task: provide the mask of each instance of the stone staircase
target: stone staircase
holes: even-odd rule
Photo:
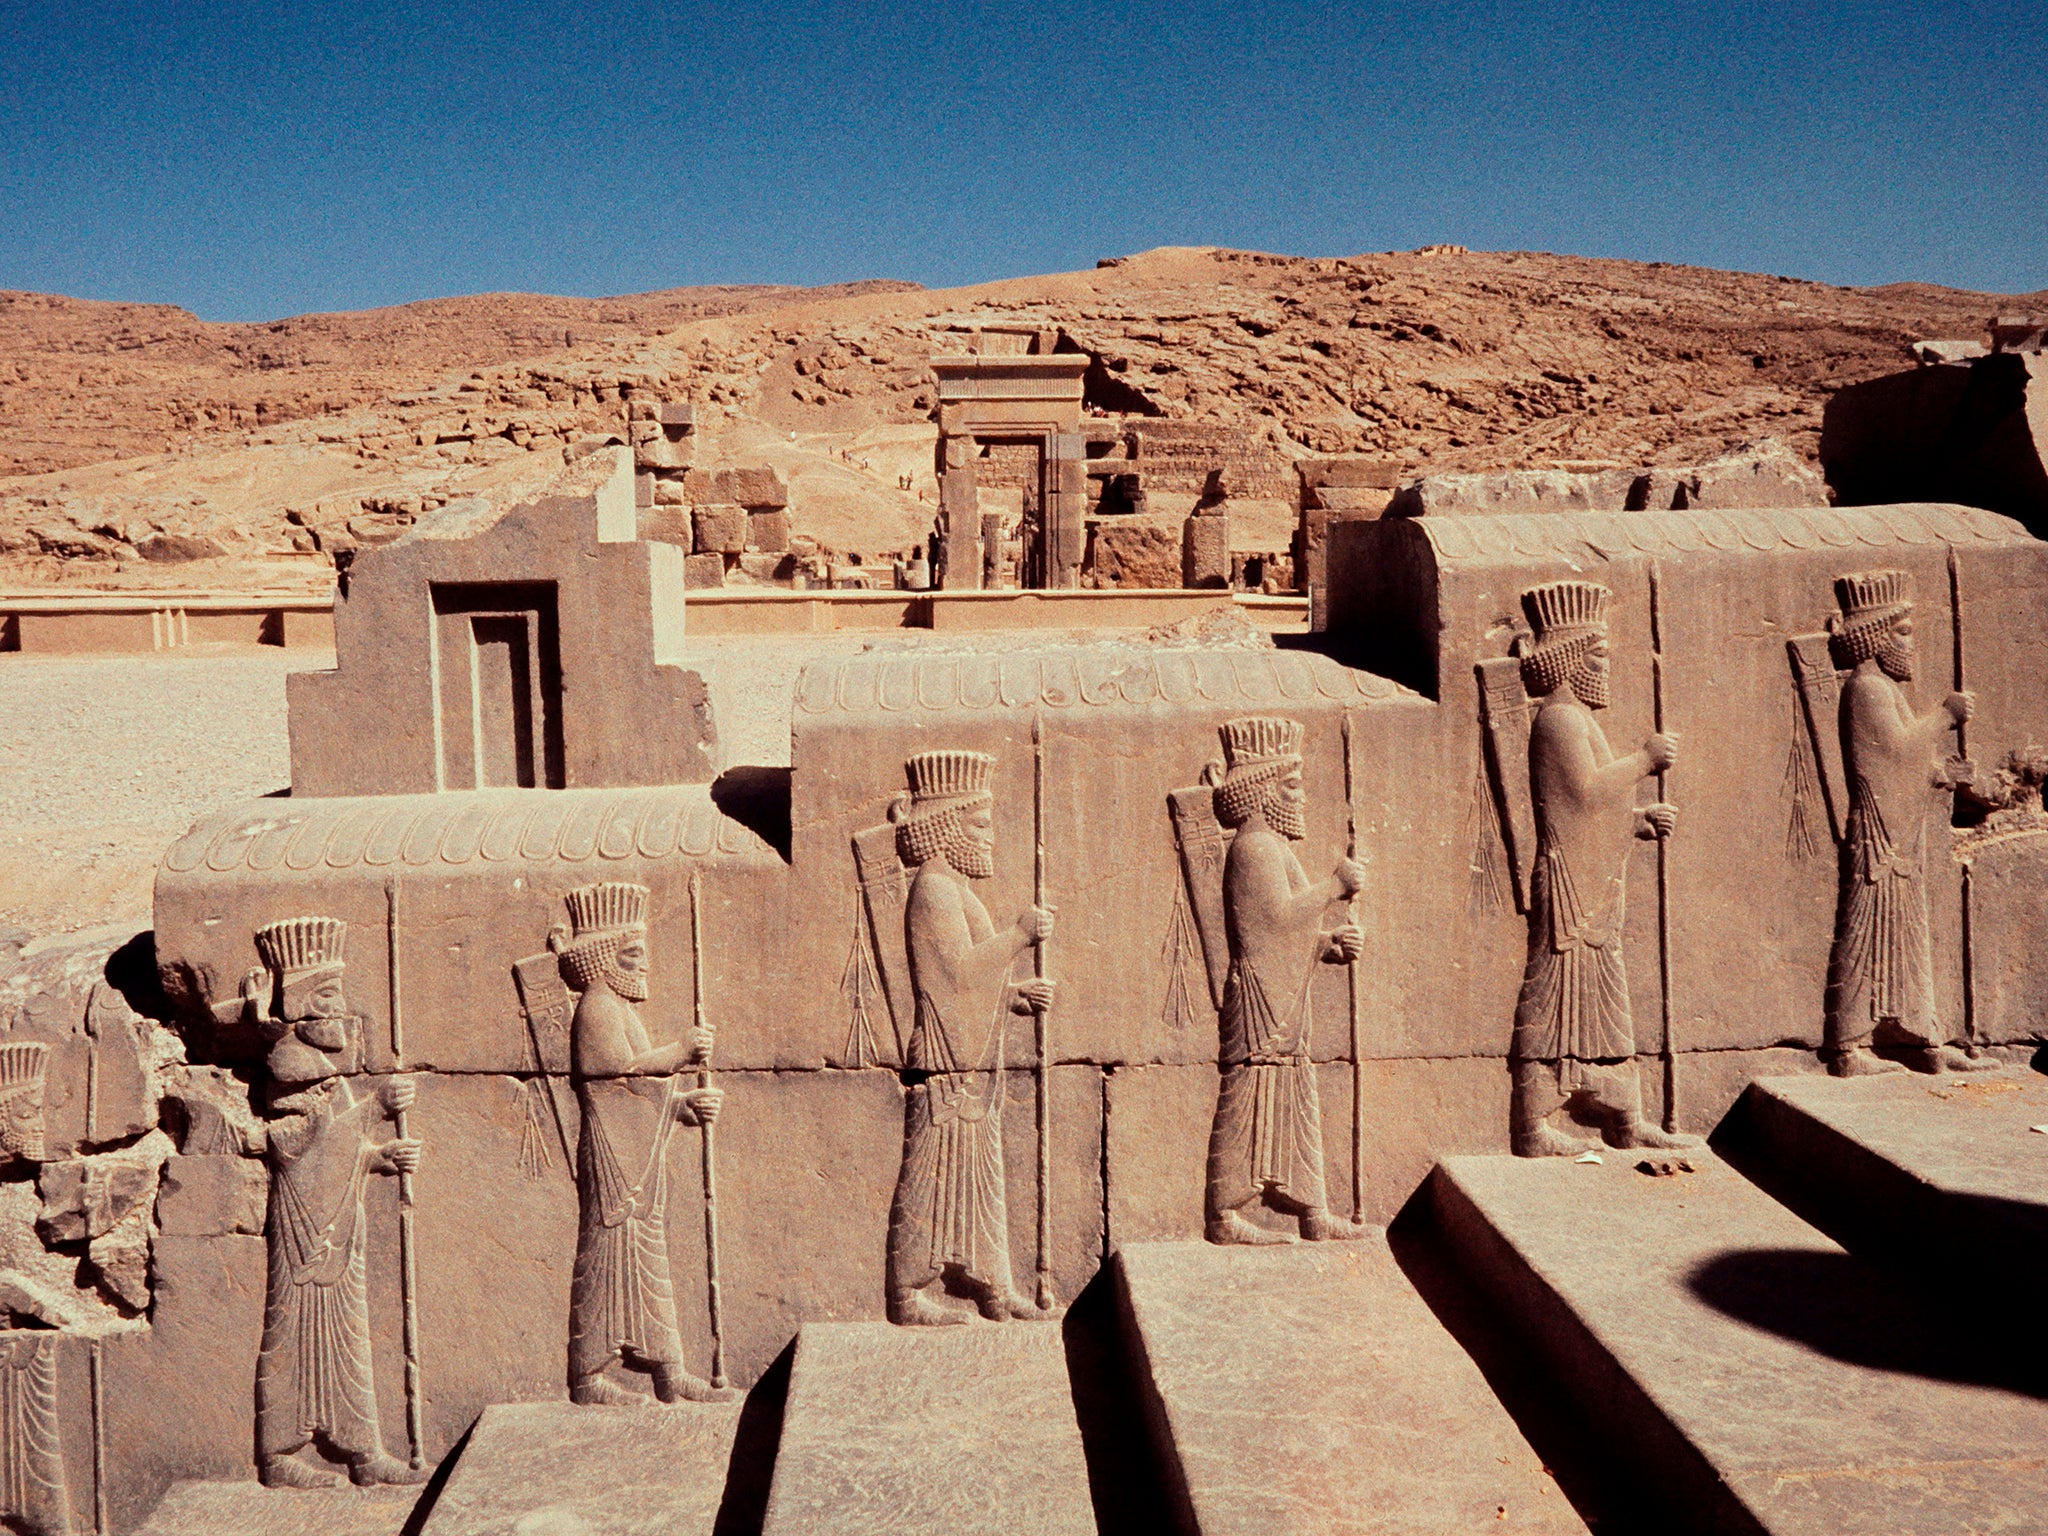
[[[1058,1327],[1019,1323],[908,1330],[877,1323],[810,1323],[744,1404],[609,1410],[534,1403],[490,1408],[417,1502],[394,1491],[269,1494],[249,1484],[180,1484],[144,1529],[151,1536],[325,1529],[369,1536],[868,1536],[1079,1536],[1083,1532],[1272,1536],[1602,1532],[1872,1536],[2048,1533],[2048,1370],[2024,1304],[2040,1291],[2047,1244],[2048,1077],[2017,1070],[1968,1077],[1786,1078],[1754,1082],[1707,1152],[1652,1159],[1608,1149],[1597,1162],[1453,1156],[1441,1162],[1392,1230],[1359,1242],[1240,1249],[1185,1242],[1127,1243]]]

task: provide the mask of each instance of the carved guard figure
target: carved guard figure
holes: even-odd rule
[[[614,1362],[650,1373],[660,1402],[724,1400],[732,1395],[687,1372],[683,1367],[666,1235],[670,1143],[675,1125],[709,1125],[723,1103],[720,1089],[688,1087],[684,1067],[705,1059],[713,1043],[712,1030],[698,1028],[683,1042],[654,1046],[637,1009],[648,998],[647,887],[621,882],[601,882],[566,893],[571,924],[549,935],[565,983],[579,994],[571,1024],[571,1078],[582,1110],[577,1165],[580,1224],[570,1303],[569,1382],[572,1400],[580,1404],[628,1405],[647,1401],[604,1374]]]
[[[1534,634],[1519,654],[1524,687],[1537,704],[1527,747],[1537,843],[1530,884],[1528,952],[1511,1045],[1511,1144],[1517,1156],[1580,1155],[1596,1144],[1561,1132],[1550,1119],[1561,1110],[1580,1108],[1602,1122],[1607,1141],[1620,1148],[1678,1148],[1700,1146],[1699,1138],[1665,1132],[1644,1120],[1622,940],[1628,863],[1633,840],[1669,837],[1677,811],[1669,803],[1635,804],[1640,781],[1671,769],[1678,755],[1675,735],[1654,734],[1636,752],[1616,758],[1594,713],[1609,704],[1608,588],[1584,581],[1559,581],[1526,590],[1521,600]]]
[[[1348,964],[1362,951],[1362,931],[1352,922],[1324,931],[1321,920],[1331,903],[1353,897],[1363,881],[1360,866],[1345,858],[1325,881],[1309,881],[1291,844],[1306,836],[1301,723],[1285,718],[1243,717],[1219,727],[1225,758],[1204,770],[1215,818],[1233,833],[1220,865],[1220,891],[1195,889],[1189,902],[1204,932],[1205,950],[1223,959],[1208,931],[1221,921],[1228,957],[1220,998],[1219,1095],[1207,1159],[1206,1236],[1217,1243],[1272,1244],[1293,1241],[1293,1236],[1248,1221],[1244,1210],[1260,1203],[1297,1219],[1302,1238],[1317,1240],[1358,1238],[1367,1228],[1334,1215],[1328,1206],[1319,1096],[1310,1048],[1312,983],[1317,963]],[[1217,876],[1214,859],[1183,862],[1189,882]],[[1186,792],[1176,796],[1177,812],[1186,814]]]
[[[1964,1053],[1936,1017],[1925,867],[1927,813],[1936,791],[1954,787],[1937,752],[1944,732],[1971,719],[1975,703],[1967,692],[1954,692],[1926,713],[1915,713],[1905,686],[1915,675],[1912,605],[1907,573],[1894,570],[1842,576],[1834,583],[1840,614],[1829,623],[1835,664],[1849,672],[1840,697],[1840,732],[1848,805],[1841,857],[1841,883],[1827,985],[1825,1051],[1833,1075],[1854,1076],[1901,1070],[1901,1064],[1876,1054],[1875,1040],[1905,1051],[1908,1063],[1927,1072],[1986,1070],[1998,1063]]]
[[[904,907],[903,926],[915,1012],[907,1047],[904,1153],[892,1207],[888,1246],[887,1306],[891,1321],[907,1325],[965,1323],[970,1315],[937,1299],[927,1288],[963,1293],[990,1320],[1055,1318],[1059,1309],[1040,1309],[1016,1290],[1010,1259],[1001,1126],[1006,1018],[1050,1007],[1053,983],[1044,980],[1012,981],[1009,974],[1017,956],[1052,933],[1052,911],[1030,907],[1008,927],[998,930],[969,882],[994,875],[992,756],[966,751],[932,751],[913,756],[905,766],[910,789],[891,808],[900,860],[915,871]]]
[[[245,980],[240,1009],[268,1043],[268,1118],[250,1151],[264,1154],[272,1172],[267,1224],[268,1274],[266,1309],[256,1380],[258,1475],[268,1487],[325,1487],[339,1479],[296,1458],[308,1444],[345,1464],[357,1485],[420,1483],[430,1474],[384,1452],[379,1429],[367,1305],[365,1187],[370,1174],[396,1175],[417,1170],[421,1144],[415,1139],[371,1139],[372,1120],[410,1107],[417,1091],[410,1077],[392,1076],[369,1098],[358,1102],[346,1077],[360,1069],[360,1021],[349,1014],[343,986],[346,923],[329,917],[299,917],[267,925],[253,936],[264,965]]]

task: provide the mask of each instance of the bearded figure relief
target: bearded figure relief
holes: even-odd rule
[[[571,1024],[571,1078],[582,1111],[577,1166],[580,1223],[570,1302],[569,1381],[572,1400],[580,1404],[630,1404],[648,1401],[605,1374],[614,1364],[649,1374],[656,1399],[707,1401],[731,1396],[684,1369],[666,1233],[670,1145],[676,1125],[709,1125],[723,1104],[720,1089],[692,1087],[684,1067],[705,1059],[714,1041],[711,1029],[692,1030],[684,1041],[654,1045],[638,1011],[648,996],[647,887],[606,881],[569,892],[565,899],[571,922],[549,936],[565,984],[579,994]]]
[[[1831,1073],[1851,1076],[1901,1070],[1901,1063],[1877,1055],[1875,1042],[1904,1054],[1905,1063],[1928,1072],[1988,1069],[1998,1064],[1960,1050],[1935,1011],[1926,873],[1927,815],[1949,783],[1939,751],[1946,732],[1970,720],[1974,706],[1969,693],[1952,692],[1935,708],[1916,714],[1907,688],[1915,674],[1913,606],[1906,572],[1882,571],[1841,577],[1834,583],[1840,613],[1829,623],[1834,663],[1848,674],[1841,688],[1839,726],[1848,805],[1841,859],[1841,882],[1826,994],[1825,1051]]]
[[[358,1101],[347,1078],[361,1069],[360,1021],[350,1013],[344,989],[345,922],[315,915],[272,923],[253,935],[263,966],[243,984],[242,1012],[269,1046],[267,1116],[256,1147],[272,1170],[267,1225],[268,1285],[256,1386],[258,1474],[269,1487],[324,1487],[339,1477],[298,1457],[307,1446],[343,1464],[358,1485],[421,1483],[430,1473],[385,1452],[379,1428],[367,1303],[365,1189],[368,1176],[409,1174],[419,1166],[420,1143],[414,1139],[379,1139],[372,1134],[378,1119],[411,1106],[416,1090],[410,1077],[391,1077],[370,1097]]]
[[[991,756],[967,751],[932,751],[913,756],[905,766],[910,788],[892,808],[898,856],[912,874],[902,917],[914,1014],[907,1045],[904,1154],[891,1211],[887,1261],[887,1305],[892,1322],[915,1325],[965,1323],[971,1314],[941,1298],[961,1295],[991,1320],[1052,1318],[1058,1311],[1039,1308],[1016,1290],[1011,1265],[1002,1137],[1006,1024],[1009,1017],[1050,1007],[1052,982],[1010,978],[1016,957],[1052,934],[1053,913],[1033,906],[999,929],[971,885],[995,874]]]
[[[1668,838],[1676,821],[1673,805],[1635,803],[1639,784],[1675,765],[1679,745],[1672,734],[1652,734],[1638,751],[1616,757],[1596,716],[1610,703],[1609,589],[1594,583],[1562,580],[1525,591],[1521,601],[1534,634],[1520,653],[1521,680],[1534,705],[1527,752],[1536,841],[1530,884],[1528,953],[1510,1050],[1512,1150],[1522,1156],[1580,1155],[1596,1144],[1560,1131],[1551,1118],[1569,1108],[1600,1122],[1607,1141],[1621,1148],[1681,1148],[1701,1145],[1698,1138],[1667,1133],[1644,1120],[1627,977],[1622,950],[1628,864],[1634,840]]]
[[[1363,880],[1359,864],[1344,858],[1326,879],[1310,881],[1293,847],[1306,833],[1301,723],[1284,718],[1248,717],[1225,722],[1219,730],[1226,758],[1208,771],[1215,818],[1231,835],[1221,866],[1221,914],[1229,960],[1220,1002],[1219,1094],[1207,1159],[1205,1232],[1213,1243],[1267,1244],[1291,1241],[1293,1236],[1251,1222],[1244,1212],[1260,1204],[1295,1219],[1303,1239],[1360,1238],[1367,1229],[1331,1213],[1327,1194],[1319,1095],[1311,1052],[1312,985],[1318,964],[1348,964],[1362,952],[1362,932],[1351,922],[1326,931],[1321,922],[1332,903],[1355,896]],[[1196,913],[1215,912],[1217,904],[1197,892]]]

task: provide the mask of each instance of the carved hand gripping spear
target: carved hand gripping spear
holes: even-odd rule
[[[707,1309],[712,1349],[710,1384],[716,1390],[729,1385],[725,1369],[716,1196],[713,1122],[706,1119],[701,1125],[701,1147],[707,1286]],[[693,870],[690,887],[693,952],[693,996],[695,1029],[708,1030],[705,981],[706,962],[701,913],[701,877]],[[698,1089],[708,1089],[711,1084],[708,1052],[698,1070]]]

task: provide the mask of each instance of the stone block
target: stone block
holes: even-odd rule
[[[865,1536],[879,1529],[971,1536],[1095,1536],[1089,1481],[1057,1324],[1010,1323],[999,1326],[901,1328],[886,1324],[806,1324],[799,1337],[764,1526],[764,1536]]]
[[[780,509],[758,510],[749,510],[747,542],[750,547],[759,551],[778,553],[788,551],[790,535],[789,513]]]
[[[1688,1154],[1697,1171],[1655,1178],[1637,1170],[1637,1155],[1608,1151],[1599,1165],[1556,1159],[1448,1158],[1431,1177],[1429,1215],[1473,1281],[1654,1500],[1669,1529],[1799,1536],[1885,1536],[1994,1530],[2018,1511],[2048,1507],[2048,1471],[2037,1451],[2048,1431],[2048,1403],[2022,1384],[2030,1367],[1986,1329],[1955,1327],[1952,1306],[1852,1257],[1708,1152]]]
[[[686,551],[693,550],[695,538],[693,513],[685,507],[658,504],[641,512],[638,519],[639,536],[644,540],[658,541],[670,544]]]
[[[1181,581],[1183,588],[1223,588],[1229,585],[1230,572],[1229,524],[1226,516],[1198,512],[1183,523]]]
[[[1182,586],[1182,541],[1169,526],[1120,519],[1097,523],[1091,530],[1083,584],[1101,587],[1176,588]]]
[[[692,402],[661,402],[658,408],[658,420],[665,429],[695,430],[695,410]]]
[[[751,551],[737,557],[736,570],[749,580],[764,583],[786,580],[795,568],[795,563],[787,554],[758,551]]]
[[[1528,470],[1430,475],[1406,482],[1395,490],[1384,511],[1388,517],[1461,516],[1572,512],[1619,512],[1627,508],[1639,473],[1631,468],[1587,472]]]
[[[718,499],[754,510],[777,510],[786,508],[788,501],[787,485],[772,467],[765,465],[719,470],[716,483]]]
[[[578,1536],[713,1536],[741,1409],[738,1403],[603,1409],[560,1403],[498,1404],[484,1410],[421,1529],[421,1536],[496,1536],[508,1532],[574,1532]]]
[[[324,1490],[270,1490],[251,1480],[232,1482],[182,1481],[174,1485],[133,1536],[402,1536],[421,1497],[418,1488],[390,1487],[359,1489],[348,1485]]]
[[[1665,505],[1675,508],[1767,508],[1828,505],[1827,486],[1821,474],[1782,442],[1768,438],[1694,467],[1672,471],[1675,482],[1670,502],[1645,501],[1650,509]]]
[[[679,507],[687,505],[682,477],[671,474],[654,476],[652,504],[656,506],[672,506]]]
[[[1849,1079],[1815,1076],[1760,1079],[1750,1084],[1742,1102],[1739,1139],[1770,1167],[1769,1186],[1787,1193],[1824,1230],[1862,1257],[1910,1269],[1940,1269],[1943,1284],[1957,1283],[1967,1294],[1994,1291],[2013,1273],[2040,1272],[2048,1262],[2048,1137],[2032,1128],[2048,1123],[2048,1077],[2020,1069],[1929,1078],[1913,1072]]]
[[[740,554],[746,549],[749,535],[749,515],[744,508],[736,505],[697,506],[692,515],[694,531],[694,549],[697,554]]]
[[[672,434],[657,428],[655,434],[647,440],[634,442],[633,449],[636,466],[644,470],[683,470],[690,466],[693,454],[693,443],[689,436],[680,433]]]
[[[165,1163],[154,1215],[159,1230],[167,1236],[204,1237],[231,1234],[262,1235],[267,1204],[268,1173],[260,1160],[240,1156],[214,1154],[173,1157]]]
[[[1125,1244],[1115,1260],[1118,1289],[1141,1395],[1170,1470],[1181,1529],[1207,1536],[1324,1536],[1495,1530],[1563,1535],[1587,1530],[1469,1357],[1413,1289],[1376,1228],[1366,1240],[1259,1249],[1194,1242]]]

